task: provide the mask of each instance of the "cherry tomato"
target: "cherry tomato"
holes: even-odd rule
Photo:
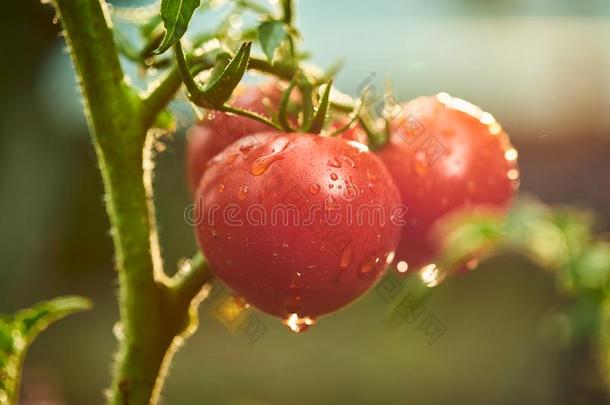
[[[298,331],[321,315],[336,311],[365,293],[383,273],[387,263],[392,261],[400,230],[392,219],[393,209],[400,204],[399,193],[383,163],[362,144],[338,138],[294,133],[263,133],[253,137],[242,138],[215,157],[203,176],[196,192],[196,230],[198,241],[215,274],[238,296],[261,310],[284,319],[293,330]]]
[[[492,115],[465,101],[442,93],[435,96],[417,98],[405,104],[400,115],[392,121],[390,140],[378,153],[397,184],[407,211],[406,220],[401,231],[401,238],[395,259],[399,273],[424,266],[430,270],[438,248],[430,234],[436,222],[448,213],[483,205],[502,210],[507,208],[518,185],[519,172],[516,165],[517,151],[512,147],[507,135]]]

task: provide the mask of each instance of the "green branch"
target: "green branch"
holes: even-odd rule
[[[170,285],[181,305],[189,305],[201,290],[203,286],[211,280],[213,276],[211,272],[208,264],[202,254],[199,252],[191,259],[186,261],[180,268],[177,274],[171,280]]]
[[[116,266],[119,278],[119,296],[122,331],[109,398],[110,404],[154,404],[158,400],[169,361],[177,346],[177,337],[190,327],[190,302],[194,296],[192,291],[202,286],[206,279],[190,276],[196,280],[186,283],[190,288],[175,290],[169,287],[160,264],[160,250],[157,244],[152,207],[148,205],[152,185],[150,181],[145,182],[144,166],[151,167],[150,162],[144,162],[144,148],[149,128],[159,112],[164,108],[180,85],[175,73],[170,72],[149,94],[144,101],[125,83],[111,29],[105,11],[106,5],[103,0],[53,0],[62,23],[85,101],[85,110],[106,193],[106,204],[116,256]],[[181,300],[175,300],[177,291]]]

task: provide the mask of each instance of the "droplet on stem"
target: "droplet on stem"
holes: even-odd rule
[[[242,201],[246,199],[249,191],[249,189],[247,185],[242,185],[238,191],[237,195],[239,200],[243,200]]]

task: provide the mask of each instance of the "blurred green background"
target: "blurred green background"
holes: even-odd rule
[[[431,345],[416,322],[386,323],[387,302],[374,291],[349,308],[322,320],[303,335],[293,335],[275,319],[253,312],[268,330],[252,345],[243,332],[232,331],[217,319],[220,298],[202,304],[200,329],[176,355],[164,395],[164,403],[252,405],[275,404],[589,404],[606,402],[598,373],[594,347],[585,339],[569,345],[545,328],[547,317],[565,303],[555,293],[553,277],[520,257],[504,255],[483,263],[476,272],[444,282],[425,303],[425,314],[434,314],[447,330]],[[323,67],[341,59],[346,63],[336,85],[352,95],[370,78],[380,92],[385,78],[393,80],[399,100],[445,91],[483,106],[502,122],[519,151],[523,190],[551,203],[564,203],[593,209],[599,214],[599,232],[610,230],[610,3],[606,0],[449,0],[423,1],[380,0],[373,2],[307,0],[298,2],[298,16],[307,47]],[[116,346],[112,328],[118,317],[115,274],[100,181],[69,59],[51,8],[33,0],[7,2],[0,30],[4,48],[0,71],[0,313],[9,312],[67,292],[92,297],[96,308],[55,325],[37,339],[26,359],[22,404],[101,404],[104,389],[109,384],[110,357]],[[192,117],[185,113],[179,117],[180,129],[159,159],[156,184],[162,245],[169,267],[195,251],[194,237],[182,214],[190,200],[183,179],[183,134]],[[140,73],[131,67],[134,82]]]

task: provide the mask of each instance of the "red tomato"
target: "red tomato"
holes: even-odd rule
[[[417,98],[404,105],[401,114],[392,122],[390,140],[378,153],[398,186],[402,199],[408,210],[406,224],[402,227],[400,243],[395,258],[400,272],[425,266],[430,270],[438,248],[431,236],[431,231],[436,222],[448,213],[483,205],[504,210],[508,207],[518,185],[519,172],[516,165],[517,151],[512,147],[507,135],[492,116],[466,101],[452,97],[445,93],[441,93],[436,96]]]
[[[381,161],[362,144],[352,141],[306,134],[264,133],[238,140],[214,158],[202,178],[196,194],[196,230],[198,241],[215,274],[240,297],[261,310],[284,319],[288,326],[297,331],[310,324],[319,316],[338,310],[366,292],[383,273],[387,262],[391,262],[398,240],[399,228],[392,220],[392,210],[400,203],[398,190]]]

